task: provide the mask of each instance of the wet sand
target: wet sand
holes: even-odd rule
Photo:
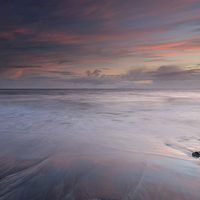
[[[155,91],[113,90],[109,91],[95,90],[75,91],[71,90],[27,91],[0,91],[0,200],[200,200],[200,159],[192,157],[192,151],[200,151],[200,139],[199,135],[200,125],[200,114],[199,110],[200,100],[200,91]]]
[[[94,199],[125,200],[129,199],[146,200],[169,200],[173,199],[188,200],[199,199],[200,195],[200,166],[194,160],[154,154],[127,153],[123,154],[85,156],[54,156],[42,159],[26,160],[16,160],[12,158],[2,159],[0,170],[1,177],[0,184],[0,199],[4,200],[16,200],[39,199],[53,200],[57,199],[64,200],[90,200]]]

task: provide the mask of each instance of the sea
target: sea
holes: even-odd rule
[[[170,90],[102,89],[0,89],[0,200],[42,200],[130,200],[134,199],[139,200],[167,200],[176,199],[187,200],[200,199],[200,158],[193,157],[192,153],[200,150],[200,90]]]

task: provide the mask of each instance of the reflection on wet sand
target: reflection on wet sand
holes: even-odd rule
[[[114,199],[119,200],[136,199],[140,200],[159,199],[168,200],[175,199],[188,200],[199,199],[200,193],[200,170],[196,164],[189,160],[151,154],[118,154],[120,155],[92,156],[54,156],[38,160],[28,160],[2,159],[0,170],[1,179],[0,182],[0,200],[15,200],[40,199],[53,200],[57,199],[64,200],[75,200]]]
[[[200,98],[200,91],[149,90],[17,90],[2,90],[0,96],[0,200],[135,200],[200,200],[200,159],[192,157],[192,152],[199,151],[200,139],[199,135],[200,125],[200,114],[199,110]]]

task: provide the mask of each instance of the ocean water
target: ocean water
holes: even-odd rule
[[[65,199],[69,200],[132,199],[187,199],[200,199],[200,160],[191,156],[193,151],[200,151],[200,90],[120,90],[116,89],[110,90],[80,90],[0,90],[0,199],[16,200],[37,199]]]

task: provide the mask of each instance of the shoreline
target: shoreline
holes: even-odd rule
[[[11,168],[0,181],[0,195],[1,199],[17,200],[36,199],[73,199],[77,200],[86,199],[136,199],[166,199],[164,200],[174,199],[190,200],[197,199],[200,195],[199,186],[200,188],[200,169],[198,165],[191,160],[187,160],[180,158],[174,158],[162,156],[137,153],[133,154],[116,155],[88,155],[75,157],[73,156],[61,156],[57,155],[40,160],[7,160],[0,168],[1,176],[3,173],[2,168],[7,169]],[[166,191],[165,195],[162,190]]]

